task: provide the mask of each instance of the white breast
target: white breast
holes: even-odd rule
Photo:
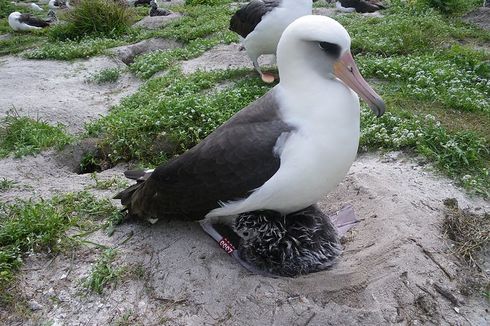
[[[327,85],[312,83],[311,87],[300,94],[296,93],[286,92],[279,85],[275,88],[276,94],[280,100],[280,107],[283,115],[283,119],[296,128],[288,138],[282,149],[280,169],[264,185],[255,190],[248,198],[226,204],[221,208],[216,209],[207,214],[207,217],[233,215],[248,211],[263,209],[270,209],[285,213],[290,213],[314,204],[325,194],[333,190],[346,175],[356,156],[359,142],[360,126],[360,117],[359,100],[356,94],[340,82],[332,82]]]

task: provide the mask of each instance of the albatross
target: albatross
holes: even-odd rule
[[[370,13],[387,8],[378,0],[340,0],[336,2],[336,7],[339,11],[348,12]]]
[[[181,219],[194,220],[204,219],[212,224],[217,222],[231,226],[238,215],[258,211],[272,211],[284,216],[311,207],[323,196],[335,188],[346,175],[357,154],[360,132],[360,105],[358,95],[366,101],[376,116],[381,116],[385,109],[383,101],[362,77],[350,52],[351,39],[343,26],[332,18],[310,15],[299,18],[286,28],[278,44],[277,59],[280,82],[266,94],[237,113],[198,144],[188,151],[153,170],[145,171],[127,171],[124,175],[138,182],[116,195],[130,216],[145,218],[177,217]]]
[[[263,81],[267,83],[272,83],[275,79],[273,75],[261,71],[258,62],[258,58],[264,54],[276,54],[277,46],[281,36],[286,27],[296,19],[302,16],[311,15],[312,11],[312,3],[318,0],[253,0],[238,10],[231,18],[229,29],[238,34],[243,45],[256,70],[260,75]]]
[[[29,31],[33,30],[40,29],[50,26],[51,22],[50,20],[46,20],[40,19],[30,14],[22,14],[19,12],[12,12],[8,18],[8,22],[11,28],[15,31]]]

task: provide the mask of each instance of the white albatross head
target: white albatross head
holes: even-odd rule
[[[381,98],[368,84],[361,75],[350,52],[351,39],[345,28],[339,23],[333,19],[325,16],[310,15],[301,17],[289,25],[283,33],[279,42],[277,52],[277,60],[281,83],[305,81],[305,73],[321,79],[329,78],[333,79],[338,78],[360,96],[363,100],[367,102],[373,112],[379,117],[385,112],[385,104]]]

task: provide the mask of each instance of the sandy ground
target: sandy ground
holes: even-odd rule
[[[29,60],[12,56],[0,57],[0,119],[13,109],[21,114],[53,123],[63,123],[71,133],[82,131],[84,123],[96,119],[101,115],[106,114],[110,107],[118,103],[120,99],[134,92],[139,86],[141,82],[127,73],[122,74],[119,80],[115,83],[100,85],[86,82],[89,77],[103,69],[116,67],[125,68],[124,64],[118,60],[105,57],[100,57],[70,62],[45,60]]]
[[[30,308],[29,314],[23,317],[10,313],[0,306],[0,322],[9,325],[114,325],[127,319],[127,325],[466,325],[489,325],[488,302],[479,294],[465,296],[466,280],[473,277],[459,260],[453,256],[440,228],[444,213],[442,200],[455,197],[462,207],[480,213],[490,210],[490,204],[478,198],[471,198],[445,178],[433,174],[421,163],[400,153],[376,154],[360,155],[345,179],[336,190],[324,198],[320,204],[326,212],[334,212],[346,204],[352,204],[361,221],[344,239],[344,251],[338,263],[330,270],[297,278],[268,278],[250,274],[228,255],[194,223],[162,221],[154,225],[141,222],[127,221],[118,227],[112,238],[99,230],[87,238],[94,243],[114,247],[119,253],[115,263],[131,271],[101,295],[85,293],[80,284],[82,279],[88,275],[101,250],[92,245],[85,245],[75,251],[53,257],[39,254],[26,257],[17,287]],[[98,86],[84,83],[86,76],[105,67],[120,64],[105,57],[67,63],[48,61],[30,61],[14,57],[2,57],[0,68],[0,114],[4,114],[13,103],[19,112],[39,116],[51,122],[70,122],[70,130],[79,131],[84,122],[107,112],[110,106],[137,88],[140,82],[127,75],[115,86]],[[89,175],[78,175],[52,150],[33,157],[0,159],[0,176],[17,181],[14,188],[0,194],[0,201],[13,201],[18,198],[49,197],[57,193],[87,189],[98,196],[110,198],[115,191],[97,191],[90,187],[95,184]],[[197,69],[225,69],[229,67],[251,67],[250,59],[233,44],[215,47],[201,57],[183,63],[184,71],[191,72]],[[121,165],[98,174],[100,179],[121,176],[126,166]],[[451,302],[437,290],[437,286],[453,294],[457,301]]]
[[[490,322],[487,303],[480,296],[466,297],[460,294],[466,277],[465,269],[453,256],[441,235],[440,226],[443,215],[442,199],[456,197],[461,206],[480,212],[490,210],[488,202],[468,197],[447,180],[433,175],[415,161],[398,154],[367,154],[359,157],[338,189],[322,200],[321,208],[331,212],[348,203],[353,205],[361,221],[347,236],[344,252],[338,264],[330,270],[294,279],[283,278],[273,279],[250,274],[224,252],[194,223],[162,221],[154,225],[126,221],[111,238],[100,232],[89,237],[89,241],[118,248],[117,265],[143,271],[135,275],[129,275],[102,295],[86,295],[81,288],[79,280],[87,276],[100,251],[92,247],[84,247],[70,255],[59,255],[53,258],[42,255],[27,257],[18,287],[30,304],[40,310],[33,311],[28,326],[53,320],[57,325],[109,325],[128,313],[132,320],[147,325],[167,324],[172,325],[374,325],[409,324],[484,325]],[[82,189],[92,183],[87,176],[74,175],[57,167],[52,153],[18,161],[18,170],[9,174],[47,196],[56,192]],[[454,294],[461,302],[458,307],[435,291],[435,283]],[[102,172],[101,178],[120,174],[124,166]],[[12,316],[6,322],[12,325],[26,324]],[[22,197],[22,190],[14,190],[12,194]],[[111,196],[107,191],[98,195]]]

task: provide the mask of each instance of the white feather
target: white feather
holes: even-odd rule
[[[337,10],[342,12],[349,13],[355,12],[355,8],[352,8],[348,7],[350,8],[343,7],[341,3],[338,0],[336,3],[336,8]]]

